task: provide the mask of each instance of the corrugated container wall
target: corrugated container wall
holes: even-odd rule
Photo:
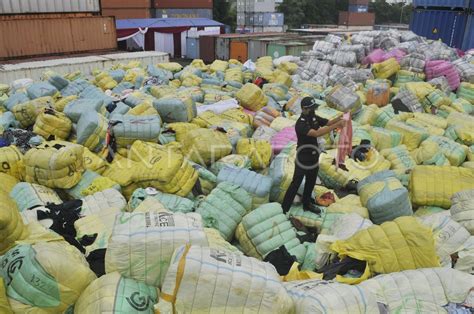
[[[212,63],[216,58],[216,40],[217,36],[200,36],[199,39],[199,46],[200,58],[206,63]]]
[[[152,16],[155,18],[204,18],[213,19],[213,13],[212,9],[152,9]]]
[[[364,5],[352,5],[350,4],[348,8],[349,12],[368,12],[368,6]]]
[[[473,2],[472,0],[414,0],[414,4],[413,2],[414,7],[422,7],[427,8],[432,7],[430,8],[437,7],[458,8],[469,8],[470,6],[470,2]]]
[[[230,59],[235,59],[241,62],[242,63],[246,62],[248,59],[248,45],[247,41],[243,40],[244,41],[231,41],[230,44]]]
[[[276,7],[275,2],[274,0],[237,0],[237,12],[275,12]]]
[[[138,19],[151,18],[150,9],[142,8],[119,8],[117,9],[102,9],[102,16],[115,17],[115,19],[119,20],[120,19]]]
[[[199,38],[188,37],[186,40],[186,57],[190,59],[199,59],[200,57]]]
[[[468,18],[465,31],[463,42],[462,49],[466,51],[470,49],[474,49],[474,14],[472,13],[471,13]]]
[[[100,0],[62,0],[58,1],[48,0],[0,0],[0,14],[16,14],[39,13],[56,13],[93,12],[100,12]]]
[[[108,9],[113,8],[121,8],[119,9],[128,8],[151,8],[151,0],[101,0],[101,5],[103,9],[106,8]]]
[[[154,6],[155,8],[164,9],[169,9],[174,8],[172,9],[181,8],[189,9],[194,8],[203,8],[212,9],[213,7],[213,0],[154,0]]]
[[[440,39],[451,47],[461,48],[464,36],[468,16],[466,12],[462,11],[428,10],[415,10],[413,13],[410,29],[417,34],[425,37],[429,39],[438,40]]]
[[[339,14],[339,25],[352,26],[373,26],[375,23],[375,14],[373,13],[357,13],[344,11],[340,11]]]
[[[249,24],[245,24],[247,25],[260,26],[280,26],[284,25],[284,14],[282,13],[254,13],[253,16],[253,21]]]
[[[115,22],[113,18],[101,17],[85,17],[83,18],[76,18],[17,20],[0,21],[0,59],[8,59],[20,57],[95,51],[117,49]],[[21,36],[21,40],[17,39]]]

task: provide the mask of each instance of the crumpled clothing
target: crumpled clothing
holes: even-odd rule
[[[14,145],[20,150],[23,155],[32,148],[41,144],[44,140],[42,137],[31,131],[20,129],[9,129],[4,131],[2,136],[10,145]]]
[[[451,303],[449,303],[445,306],[444,307],[449,314],[472,314],[474,309],[467,307],[461,304]]]

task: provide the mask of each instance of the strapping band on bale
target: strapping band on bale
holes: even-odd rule
[[[181,282],[183,278],[185,265],[186,265],[186,257],[191,247],[188,243],[186,246],[182,256],[181,257],[178,264],[176,280],[175,285],[175,287],[172,295],[167,294],[162,292],[161,294],[161,298],[166,301],[172,303],[173,313],[176,313],[175,303],[176,301],[177,294],[179,290]]]

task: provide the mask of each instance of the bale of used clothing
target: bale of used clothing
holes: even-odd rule
[[[330,248],[338,254],[341,258],[349,257],[365,263],[365,268],[362,275],[356,278],[352,278],[341,276],[344,274],[337,274],[336,280],[343,283],[356,284],[368,279],[376,274],[386,274],[405,270],[422,268],[439,267],[438,258],[436,254],[434,241],[431,230],[419,222],[413,217],[399,217],[393,221],[387,222],[379,226],[375,225],[364,230],[360,231],[353,236],[346,240],[339,240],[332,244]]]
[[[86,260],[77,249],[63,241],[53,241],[51,242],[39,242],[35,244],[19,244],[8,251],[1,259],[1,276],[5,281],[7,298],[13,311],[17,313],[37,312],[50,313],[64,312],[76,302],[82,292],[96,277],[90,269]]]
[[[421,143],[420,147],[411,152],[411,155],[417,164],[427,165],[448,166],[450,165],[448,160],[440,150],[440,148],[438,144],[434,142],[429,141],[425,141]]]
[[[231,241],[233,237],[238,224],[239,224],[244,216],[251,210],[252,204],[252,199],[250,194],[242,188],[227,182],[222,182],[206,196],[203,200],[199,200],[197,205],[196,212],[202,216],[203,224],[205,227],[217,229],[226,241]]]
[[[403,216],[410,216],[414,214],[411,205],[408,191],[396,177],[395,173],[391,171],[381,171],[359,182],[357,187],[361,200],[361,204],[369,210],[371,220],[376,224],[380,224],[384,222],[393,220],[398,217]]]
[[[445,208],[451,208],[451,199],[455,193],[470,189],[474,189],[474,169],[448,166],[441,167],[433,166],[416,166],[411,173],[410,188],[411,199],[414,206],[439,206]]]
[[[349,112],[356,113],[360,109],[361,105],[360,99],[358,95],[346,87],[340,86],[335,86],[326,96],[326,102],[330,107],[342,112]]]
[[[390,58],[380,63],[375,63],[372,67],[372,69],[376,78],[387,79],[391,77],[395,74],[400,70],[400,66],[396,59],[394,58]]]
[[[24,161],[26,172],[25,179],[27,182],[40,184],[52,188],[57,188],[66,189],[71,188],[77,184],[80,180],[84,170],[83,163],[83,146],[74,144],[66,146],[57,144],[51,146],[46,143],[41,147],[31,149],[24,155]]]
[[[115,190],[120,191],[121,189],[120,185],[109,178],[100,175],[90,170],[86,170],[82,175],[81,179],[78,184],[71,188],[66,190],[67,194],[74,199],[79,199],[83,197],[97,193],[110,188],[117,189]]]
[[[0,147],[0,172],[10,175],[20,180],[24,178],[25,175],[24,158],[23,154],[20,151],[15,145],[11,145],[6,147]]]
[[[264,169],[269,166],[272,155],[272,146],[267,141],[251,139],[240,139],[237,144],[236,153],[240,155],[245,155],[249,157],[251,161],[251,167],[255,170]]]
[[[172,212],[189,213],[193,212],[195,210],[195,206],[194,202],[189,199],[173,194],[164,193],[152,188],[139,188],[134,191],[129,201],[129,206],[130,211],[133,211],[139,207],[142,202],[148,198],[152,198],[158,200],[161,204]]]
[[[452,196],[452,204],[450,210],[452,218],[459,223],[469,231],[471,235],[474,235],[474,189],[470,190],[467,190],[456,193]]]
[[[358,287],[367,293],[378,296],[377,301],[380,309],[389,313],[394,312],[447,312],[446,305],[451,304],[463,304],[468,298],[469,294],[472,289],[472,276],[468,274],[455,270],[447,268],[427,268],[425,269],[407,270],[396,273],[381,275],[361,283]]]
[[[28,235],[28,231],[24,224],[17,207],[15,203],[9,196],[7,191],[0,191],[0,227],[0,254],[3,254],[13,246],[15,245],[15,241],[25,239]]]
[[[53,109],[49,108],[44,108],[41,113],[37,116],[36,121],[33,127],[33,132],[44,137],[44,138],[49,139],[51,136],[55,139],[67,139],[71,131],[72,126],[72,122],[67,118],[65,114],[58,112]]]
[[[277,272],[271,264],[262,262],[250,257],[224,250],[214,250],[209,248],[192,245],[193,246],[182,246],[176,249],[161,289],[161,295],[154,309],[161,313],[184,312],[188,313],[195,312],[209,311],[240,312],[244,311],[282,313],[290,313],[293,309],[293,304],[284,287]],[[214,272],[215,270],[224,266],[228,271],[221,273]],[[198,297],[204,290],[209,297]],[[208,280],[202,280],[202,276],[210,276]],[[239,280],[239,285],[235,286],[235,280]],[[228,287],[228,289],[219,289],[219,287]],[[255,278],[259,278],[256,285]]]
[[[199,129],[195,129],[188,132],[186,137],[183,141],[183,147],[185,154],[190,160],[203,165],[207,165],[214,161],[222,158],[228,155],[232,152],[232,145],[224,132],[220,130],[206,129],[201,128]]]
[[[81,294],[74,307],[74,313],[87,313],[110,312],[116,311],[126,313],[134,312],[138,310],[144,313],[154,313],[153,306],[158,301],[159,289],[134,280],[129,278],[122,277],[119,273],[115,272],[105,275],[93,281]]]
[[[268,100],[261,89],[256,85],[251,83],[247,83],[237,92],[235,96],[242,106],[247,109],[254,111],[257,111],[264,107],[267,104]]]
[[[290,254],[296,257],[296,260],[301,263],[303,262],[306,254],[306,248],[300,241],[288,218],[284,215],[280,204],[276,203],[269,203],[259,207],[248,214],[243,218],[236,231],[236,237],[246,255],[260,259],[264,259],[266,255],[284,245]]]
[[[109,122],[112,126],[111,128],[118,148],[122,147],[126,147],[133,144],[137,140],[153,142],[158,142],[159,137],[161,130],[161,120],[159,116],[143,116],[121,115],[113,115]]]
[[[93,111],[82,114],[76,126],[77,139],[77,143],[82,145],[92,151],[98,151],[102,150],[105,146],[106,139],[108,126],[108,120],[102,115],[96,112]]]
[[[155,108],[164,122],[172,123],[173,122],[190,122],[197,115],[197,111],[196,106],[192,98],[188,97],[175,98],[169,97],[164,97],[153,102]]]
[[[252,209],[256,208],[263,204],[268,203],[269,199],[270,192],[272,184],[272,179],[269,177],[249,170],[244,168],[235,168],[231,166],[226,165],[219,171],[217,179],[218,183],[224,182],[228,182],[236,185],[241,187],[252,195]]]
[[[63,112],[73,123],[77,123],[83,114],[90,112],[96,112],[101,113],[104,103],[101,99],[78,99],[71,102],[66,105]]]
[[[21,182],[15,185],[10,194],[11,198],[14,200],[17,205],[20,212],[37,207],[44,206],[50,204],[61,204],[62,200],[54,190],[44,186],[32,183]]]
[[[172,258],[174,250],[181,245],[188,243],[198,245],[207,246],[208,242],[202,226],[200,216],[195,214],[169,213],[145,212],[147,213],[123,213],[118,215],[108,245],[105,258],[106,273],[117,271],[124,276],[128,277],[155,287],[161,287]]]

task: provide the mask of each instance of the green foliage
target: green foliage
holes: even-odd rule
[[[376,24],[396,23],[400,23],[409,24],[410,20],[413,9],[413,5],[405,5],[404,7],[402,3],[396,4],[389,4],[384,0],[377,0],[369,4],[369,11],[375,13],[375,20]]]
[[[236,8],[236,1],[220,0],[214,0],[213,11],[213,19],[224,24],[231,26],[232,30],[235,30],[237,21],[236,22],[237,17]]]

